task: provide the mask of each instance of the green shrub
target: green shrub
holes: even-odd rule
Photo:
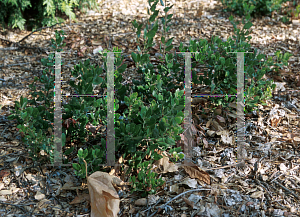
[[[9,27],[16,28],[23,30],[25,25],[32,26],[34,29],[41,26],[50,26],[55,24],[59,22],[63,22],[65,20],[57,16],[58,11],[59,11],[67,15],[71,19],[75,20],[75,14],[73,10],[76,6],[80,9],[87,6],[90,8],[95,7],[98,11],[96,0],[73,0],[71,1],[57,0],[3,0],[0,3],[0,22],[4,28],[6,23]]]
[[[116,158],[123,157],[130,166],[126,173],[131,175],[132,191],[154,194],[163,183],[162,179],[156,179],[157,174],[151,170],[153,162],[163,157],[160,153],[166,151],[177,160],[184,158],[183,154],[178,154],[183,150],[174,147],[183,132],[181,125],[184,117],[183,113],[185,100],[182,82],[184,78],[184,65],[180,64],[182,60],[182,55],[166,53],[172,49],[172,38],[167,38],[170,22],[172,15],[167,13],[172,6],[164,6],[165,16],[160,18],[163,25],[160,50],[162,54],[161,62],[156,69],[150,60],[148,52],[153,45],[153,39],[158,30],[158,11],[155,7],[160,0],[149,0],[150,11],[148,11],[150,18],[143,30],[143,45],[140,39],[143,25],[133,21],[132,25],[136,28],[138,47],[138,53],[132,52],[132,57],[136,65],[136,72],[141,74],[141,79],[134,82],[134,86],[122,85],[123,81],[122,74],[126,69],[126,64],[122,64],[124,56],[119,53],[115,55],[114,65],[116,66],[114,73],[115,79],[115,132]],[[205,85],[211,87],[211,94],[236,94],[236,61],[236,54],[231,54],[226,52],[251,51],[249,40],[251,39],[249,30],[251,27],[250,16],[246,16],[243,29],[237,29],[237,23],[230,18],[235,30],[235,35],[224,42],[217,37],[213,37],[211,41],[203,40],[190,40],[190,46],[186,47],[180,46],[180,51],[200,52],[194,56],[196,61],[192,63],[193,83]],[[87,163],[87,175],[104,168],[98,164],[105,164],[105,135],[100,133],[94,136],[98,144],[92,144],[91,133],[85,128],[89,123],[96,126],[100,123],[107,124],[107,98],[97,99],[93,97],[75,97],[67,104],[62,104],[63,120],[63,146],[66,142],[66,138],[70,138],[83,148],[76,150],[73,146],[63,150],[65,156],[77,151],[77,158],[72,162],[75,174],[82,178],[86,177],[85,160]],[[53,111],[53,105],[54,69],[48,69],[53,66],[54,55],[50,54],[48,59],[43,59],[41,63],[49,68],[43,71],[45,76],[40,79],[45,88],[37,94],[34,84],[31,85],[33,99],[29,101],[25,98],[22,97],[20,102],[15,102],[15,113],[9,117],[19,121],[18,129],[23,133],[23,140],[34,157],[38,157],[43,150],[46,156],[53,160],[52,146],[53,136],[48,133],[54,118]],[[265,55],[259,54],[255,50],[253,54],[245,54],[245,77],[250,83],[245,87],[246,107],[250,110],[258,104],[271,96],[272,82],[262,79],[263,75],[272,70],[276,70],[284,64],[286,65],[290,54],[283,54],[276,52],[277,59],[275,63],[271,58],[266,59]],[[76,65],[72,71],[73,78],[68,82],[74,94],[94,94],[93,86],[98,85],[103,89],[107,88],[107,80],[100,77],[104,72],[108,72],[106,60],[107,53],[103,53],[104,67],[102,68],[91,65],[89,60]],[[52,40],[53,48],[58,51],[62,50],[64,37],[62,32],[56,32],[56,40]],[[204,65],[208,70],[204,71],[204,76],[197,76],[195,69],[197,63]],[[119,48],[113,48],[113,51],[119,52]],[[30,102],[31,107],[25,107]],[[66,125],[65,120],[71,121]],[[221,103],[215,100],[216,105]],[[64,163],[69,162],[64,158]],[[43,105],[36,101],[41,101]]]
[[[281,16],[281,21],[285,23],[288,23],[292,20],[290,19],[295,19],[299,18],[300,8],[300,6],[299,1],[293,1],[293,3],[289,8],[285,8],[285,11],[283,13],[287,14],[286,15],[282,17]]]
[[[40,159],[41,155],[47,155],[53,160],[53,144],[53,136],[48,132],[53,132],[53,126],[50,124],[54,122],[54,103],[53,99],[54,95],[54,69],[49,68],[49,66],[53,66],[55,58],[53,53],[51,53],[48,58],[43,58],[41,61],[44,66],[48,66],[43,71],[41,78],[35,77],[33,83],[29,85],[31,91],[30,94],[33,98],[31,100],[21,97],[20,102],[15,101],[15,110],[13,115],[9,116],[9,119],[17,119],[20,124],[17,127],[23,136],[22,140],[29,150],[30,156],[34,159]],[[61,47],[65,46],[62,42],[64,38],[63,31],[55,31],[56,39],[51,40],[53,48],[58,52],[62,51]],[[40,91],[36,91],[36,84],[38,81],[42,83],[43,87]],[[25,106],[30,105],[30,108]]]
[[[211,87],[211,94],[224,94],[233,95],[237,93],[237,54],[228,52],[254,52],[252,53],[245,53],[244,55],[245,89],[245,111],[248,112],[256,108],[258,103],[264,104],[264,102],[272,97],[272,89],[276,88],[272,80],[267,80],[262,77],[267,73],[273,71],[277,72],[282,66],[288,64],[288,59],[292,55],[288,53],[282,54],[277,50],[276,55],[277,59],[275,61],[271,56],[267,59],[264,54],[259,54],[257,49],[252,49],[249,43],[251,38],[249,29],[251,28],[250,15],[243,19],[244,27],[241,29],[236,28],[239,23],[234,21],[232,16],[230,17],[230,21],[233,25],[235,34],[232,38],[230,36],[226,41],[222,41],[219,37],[213,37],[209,43],[206,39],[201,39],[198,41],[190,41],[190,46],[185,48],[181,45],[178,49],[182,52],[199,52],[199,54],[195,54],[195,60],[197,61],[192,63],[192,68],[196,67],[197,62],[205,66],[204,76],[197,76],[196,70],[192,69],[192,79],[193,83],[198,84],[207,85]],[[230,97],[224,98],[215,98],[211,100],[218,105],[221,104],[226,107],[226,102],[236,102],[236,98]]]
[[[267,15],[274,11],[280,10],[282,3],[289,1],[287,0],[221,0],[222,4],[226,7],[224,10],[226,12],[233,12],[240,16],[244,16],[245,14],[258,15]]]
[[[157,149],[162,151],[171,149],[180,138],[179,134],[184,130],[179,126],[183,120],[184,99],[183,90],[179,91],[178,89],[172,93],[163,87],[169,84],[162,79],[163,75],[156,72],[153,65],[149,60],[149,54],[145,53],[153,46],[153,39],[158,29],[158,21],[154,21],[159,12],[154,8],[159,1],[149,1],[152,14],[144,30],[144,36],[145,42],[143,47],[137,49],[141,51],[137,54],[132,52],[132,56],[137,66],[137,72],[143,75],[141,82],[130,90],[128,86],[121,89],[122,78],[121,74],[126,68],[125,64],[121,66],[122,60],[121,54],[116,56],[115,63],[117,69],[115,73],[116,77],[115,83],[116,89],[116,94],[115,98],[116,106],[115,124],[116,144],[116,150],[125,158],[129,159],[128,161],[130,168],[127,173],[133,173],[132,179],[130,179],[133,183],[132,191],[141,191],[145,193],[155,193],[157,188],[164,182],[153,178],[158,175],[150,170],[151,166],[154,160],[159,160],[162,156],[157,153]],[[83,178],[86,174],[82,162],[72,166]],[[138,40],[142,25],[137,25],[135,20],[133,24],[137,29]],[[83,151],[82,158],[89,163],[85,156],[88,156],[88,151]],[[125,105],[125,109],[119,110],[119,102],[123,105]],[[169,47],[170,41],[162,44],[163,47]],[[107,73],[107,66],[105,62],[104,69]],[[182,149],[177,149],[178,153]],[[184,156],[178,155],[182,158]]]

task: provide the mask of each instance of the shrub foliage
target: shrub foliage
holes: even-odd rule
[[[57,16],[58,12],[60,12],[69,16],[69,18],[74,20],[75,18],[74,8],[76,7],[80,9],[87,8],[87,5],[90,9],[92,7],[98,9],[97,7],[96,0],[72,0],[68,1],[62,0],[2,0],[0,3],[0,22],[4,28],[6,23],[9,27],[16,28],[23,30],[26,25],[30,26],[34,28],[42,26],[50,26],[55,24],[59,22],[63,22],[65,20]]]
[[[251,16],[258,15],[267,15],[271,14],[271,12],[281,9],[282,2],[283,3],[287,2],[289,0],[221,0],[222,3],[226,8],[223,10],[236,13],[238,15],[242,16],[246,14],[250,14]]]
[[[162,158],[162,153],[167,153],[171,156],[182,159],[185,155],[179,154],[182,150],[175,145],[183,131],[182,124],[184,117],[184,106],[185,100],[182,82],[184,77],[184,64],[181,64],[183,56],[179,54],[171,54],[173,38],[168,38],[168,33],[172,16],[168,12],[172,6],[164,4],[164,15],[158,18],[159,11],[155,9],[160,0],[148,0],[150,8],[149,12],[149,21],[144,26],[135,20],[131,22],[136,30],[136,39],[139,45],[137,48],[138,52],[132,52],[131,56],[136,66],[136,73],[141,74],[141,79],[133,82],[134,86],[122,85],[123,79],[121,75],[126,69],[127,65],[122,63],[124,57],[121,53],[115,54],[114,64],[116,68],[114,72],[115,80],[115,132],[116,158],[122,157],[129,167],[126,173],[131,175],[132,191],[140,191],[146,194],[154,194],[163,183],[163,179],[156,179],[157,175],[152,169],[153,162]],[[63,128],[64,164],[70,160],[68,156],[76,154],[76,158],[71,158],[76,175],[83,178],[86,174],[84,159],[87,163],[87,174],[104,169],[98,164],[105,164],[106,158],[105,154],[106,144],[105,132],[94,135],[87,129],[87,125],[106,125],[107,105],[107,98],[81,97],[75,97],[67,104],[62,105],[63,117],[62,124]],[[230,18],[235,30],[235,36],[224,41],[215,36],[209,41],[204,39],[198,40],[190,40],[190,45],[185,47],[181,44],[179,49],[183,52],[197,52],[192,63],[193,83],[199,85],[205,85],[210,88],[212,94],[236,94],[236,74],[237,70],[236,61],[236,55],[227,52],[250,51],[249,37],[251,25],[250,16],[243,20],[243,29],[237,29],[237,22]],[[51,53],[48,58],[41,61],[46,68],[41,79],[35,78],[31,86],[32,100],[21,97],[20,101],[15,101],[15,112],[8,118],[19,120],[18,128],[22,135],[23,142],[28,148],[33,159],[41,159],[42,154],[45,160],[53,161],[53,137],[52,133],[54,117],[53,113],[54,63],[54,57]],[[271,80],[267,80],[262,77],[271,70],[277,71],[283,64],[287,65],[290,54],[276,53],[276,59],[268,58],[254,49],[254,53],[245,54],[245,78],[249,81],[245,88],[245,102],[247,111],[251,111],[259,103],[263,103],[272,96],[272,89],[274,85]],[[107,53],[103,53],[104,68],[91,65],[89,60],[77,64],[72,71],[73,78],[69,83],[75,94],[94,94],[93,86],[98,85],[102,88],[107,88],[107,79],[101,79],[103,73],[108,72],[106,60]],[[163,33],[160,39],[161,64],[155,67],[150,60],[149,49],[154,46],[153,39],[159,29],[159,25],[163,25]],[[57,51],[61,51],[64,46],[64,31],[56,32],[56,37],[52,40],[53,48]],[[196,69],[198,63],[205,66],[204,75],[198,76]],[[45,86],[42,90],[36,91],[35,84],[38,80]],[[225,104],[231,101],[228,99],[222,102],[215,100],[216,104]],[[78,147],[70,146],[69,141],[77,143]],[[120,51],[117,47],[112,51]]]

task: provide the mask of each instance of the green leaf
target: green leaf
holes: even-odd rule
[[[220,57],[220,61],[223,66],[225,63],[225,58],[224,57]]]
[[[137,54],[137,61],[140,62],[141,56],[140,54]]]
[[[293,55],[289,53],[285,53],[283,57],[283,59],[287,61],[288,59],[289,61],[289,58]]]
[[[155,120],[153,117],[151,117],[149,123],[148,121],[148,125],[150,125],[150,126],[155,124],[156,121]]]
[[[183,159],[184,158],[184,154],[180,153],[182,154],[177,155],[179,156],[179,159]]]
[[[137,59],[137,55],[133,52],[132,51],[131,55],[135,63],[136,62],[137,63],[138,62]]]
[[[174,37],[171,38],[167,41],[166,46],[167,48],[170,44],[171,46],[172,40],[173,42]],[[163,43],[164,43],[164,42],[163,41]]]
[[[176,115],[176,116],[184,118],[182,117],[184,117],[184,113],[181,111],[179,111]]]
[[[151,6],[150,10],[153,12],[155,11],[157,3],[158,3],[158,1],[156,2]]]
[[[150,15],[149,22],[153,22],[158,15],[158,12],[160,11],[156,10],[155,11],[151,16]]]
[[[153,159],[156,161],[160,160],[160,159],[164,157],[160,155],[156,152],[153,152]]]
[[[118,72],[121,73],[122,73],[126,70],[127,66],[127,64],[125,64],[121,65],[118,69]]]
[[[146,114],[147,109],[145,108],[147,107],[142,107],[141,110],[140,116],[144,119]]]
[[[175,5],[172,5],[169,7],[164,8],[164,12],[166,13]]]
[[[159,135],[159,130],[156,128],[154,128],[152,134],[153,132],[153,137],[156,138],[158,138],[160,134]]]
[[[27,110],[27,111],[30,116],[32,116],[33,108],[31,107],[29,107],[25,109]]]
[[[164,133],[166,130],[166,126],[164,121],[162,119],[159,124],[159,129]]]
[[[244,29],[250,29],[251,28],[253,24],[249,21],[249,22],[244,25]]]
[[[146,34],[146,38],[147,36],[150,40],[151,39],[155,36],[156,32],[157,31],[152,30],[150,31]]]
[[[83,156],[83,149],[81,147],[78,151],[78,154],[77,154],[79,158],[82,158]]]
[[[166,52],[170,51],[173,47],[173,45],[168,46],[165,50]]]
[[[162,146],[164,147],[168,147],[168,144],[165,142],[158,141],[157,143]]]
[[[93,84],[96,85],[100,85],[98,84],[102,83],[103,79],[100,77],[96,75],[93,79]]]
[[[23,109],[26,107],[28,100],[27,98],[23,98],[23,96],[21,96],[20,101],[20,105],[22,110]]]
[[[71,154],[73,152],[74,148],[75,147],[70,147],[72,148],[67,149],[64,154],[67,155]]]
[[[175,145],[175,140],[169,137],[167,137],[166,142],[170,145],[172,146]]]
[[[132,25],[136,28],[138,28],[138,24],[135,19],[133,22],[132,20]]]
[[[177,124],[181,124],[181,123],[183,119],[183,118],[178,116],[176,117],[175,118],[175,119],[177,123]]]
[[[153,38],[152,38],[148,40],[146,47],[146,48],[150,49],[148,48],[151,48],[153,45],[154,47]]]
[[[21,117],[24,121],[27,117],[28,116],[27,111],[23,113],[21,113]]]
[[[83,152],[83,153],[82,157],[85,158],[88,156],[88,149],[85,149]]]
[[[77,163],[73,163],[72,165],[75,170],[79,171],[81,168],[79,164]]]
[[[148,54],[143,54],[141,58],[141,61],[144,63],[148,62],[149,58],[150,55]]]
[[[61,137],[62,141],[62,146],[65,146],[66,142],[66,134],[64,133],[62,133],[62,139]]]
[[[18,116],[13,114],[9,116],[8,115],[8,120],[12,120],[17,118]]]
[[[141,50],[139,46],[137,46],[138,51],[141,52]]]
[[[167,19],[171,19],[173,15],[174,14],[169,14],[168,16],[167,14]]]

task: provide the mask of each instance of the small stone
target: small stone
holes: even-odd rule
[[[135,205],[140,206],[146,206],[147,204],[147,198],[141,198],[135,201]]]
[[[36,201],[37,200],[41,200],[45,198],[45,195],[43,194],[39,191],[38,191],[35,196]]]

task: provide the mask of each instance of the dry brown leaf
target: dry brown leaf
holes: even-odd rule
[[[78,204],[86,201],[90,201],[89,194],[81,194],[77,196],[76,196],[73,201],[72,201],[68,204],[72,204],[70,205],[74,204]]]
[[[220,123],[225,123],[226,122],[224,118],[221,116],[217,115],[216,118],[216,120]]]
[[[261,191],[256,191],[258,192],[254,192],[249,196],[252,198],[258,199],[259,198],[263,198],[261,197],[265,194]]]
[[[8,170],[1,170],[0,173],[0,180],[2,181],[3,178],[8,176],[9,174],[10,176],[10,171]]]
[[[272,76],[275,81],[283,82],[283,80],[281,76],[274,75]]]
[[[73,182],[71,181],[67,182],[66,182],[61,189],[62,190],[75,190],[83,188],[80,186],[75,186]]]
[[[277,118],[274,118],[270,120],[271,122],[271,126],[273,127],[277,127],[278,123],[280,123],[281,119],[281,117]]]
[[[217,131],[223,130],[223,129],[219,123],[214,120],[212,122],[212,128],[216,130]]]
[[[201,144],[201,138],[199,137],[197,137],[197,145]]]
[[[181,185],[185,185],[189,187],[190,188],[195,188],[193,189],[197,188],[197,185],[198,183],[196,179],[193,179],[189,177],[185,178],[180,184]]]
[[[192,178],[196,178],[200,180],[201,181],[205,182],[205,183],[210,185],[210,177],[208,173],[200,169],[199,167],[195,166],[184,166],[184,168],[187,174]]]
[[[170,193],[171,192],[175,192],[175,193],[179,194],[179,192],[180,186],[177,184],[173,184],[175,185],[171,185],[169,188]]]
[[[134,214],[136,210],[135,209],[134,207],[131,207],[129,211],[129,214]]]
[[[208,143],[206,139],[207,138],[203,138],[203,140],[202,140],[205,148],[208,148]]]
[[[91,205],[91,217],[98,217],[102,216],[109,217],[117,217],[117,213],[119,212],[119,208],[120,200],[118,195],[115,189],[112,184],[114,182],[113,179],[115,178],[107,173],[97,171],[91,175],[87,178],[87,182],[90,195]]]
[[[228,144],[233,145],[234,143],[234,138],[232,135],[231,137],[228,130],[222,130],[224,131],[220,131],[216,133],[217,135],[221,136],[221,140],[224,144]]]
[[[211,118],[206,124],[206,128],[209,128],[212,122]]]
[[[164,169],[160,172],[165,173],[170,172],[174,172],[178,171],[178,167],[173,163],[169,163],[169,158],[163,155],[163,158],[162,158],[155,163],[155,165],[159,166],[158,167],[162,166],[163,168]]]
[[[215,133],[215,131],[209,130],[208,129],[207,134],[209,137],[213,137]]]
[[[216,109],[214,112],[215,115],[221,115],[222,111],[222,109]]]
[[[187,204],[193,208],[194,208],[194,202],[191,201],[185,197],[183,197],[183,199],[186,203]]]

